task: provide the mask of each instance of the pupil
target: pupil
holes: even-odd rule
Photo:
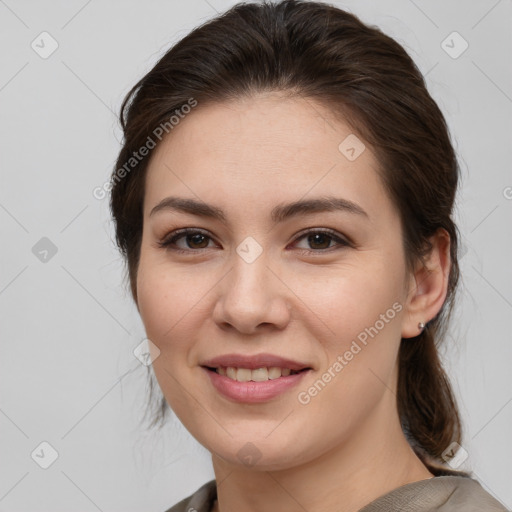
[[[195,234],[193,235],[189,235],[189,246],[191,240],[192,245],[200,245],[202,240],[203,243],[203,246],[200,247],[203,248],[205,239],[206,239],[205,235],[199,234]]]
[[[310,244],[315,245],[315,243],[319,241],[319,243],[322,247],[319,248],[328,248],[329,246],[329,236],[324,234],[319,233],[317,234],[311,235],[308,237],[309,241]],[[324,242],[322,245],[322,238]],[[317,247],[318,249],[318,245],[317,243]]]

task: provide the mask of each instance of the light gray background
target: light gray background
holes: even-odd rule
[[[222,0],[164,1],[31,1],[0,0],[0,173],[1,270],[0,277],[1,380],[0,415],[0,511],[163,511],[213,477],[208,453],[192,439],[175,418],[160,435],[146,432],[138,426],[146,399],[146,370],[131,353],[145,336],[141,322],[122,281],[123,266],[114,246],[107,199],[96,200],[91,191],[107,182],[122,137],[115,116],[125,93],[156,61],[167,48],[195,26],[236,3]],[[512,199],[511,148],[512,76],[510,63],[512,6],[510,0],[450,1],[403,0],[336,2],[402,42],[427,77],[428,87],[446,115],[460,159],[463,177],[456,215],[463,235],[461,299],[450,334],[446,359],[463,415],[469,457],[463,467],[472,468],[486,489],[512,508],[512,397],[510,323],[512,308]],[[48,469],[42,469],[30,456],[43,440],[51,444],[60,456]],[[43,30],[49,32],[60,47],[45,60],[30,47]],[[455,30],[470,44],[456,60],[445,52],[440,43]],[[31,250],[42,237],[49,237],[59,252],[42,263]]]

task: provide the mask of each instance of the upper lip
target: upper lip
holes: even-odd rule
[[[238,354],[226,354],[212,358],[201,363],[201,366],[212,368],[227,367],[254,369],[266,367],[273,367],[288,368],[297,371],[304,369],[311,368],[310,365],[274,355],[266,353],[251,355],[253,356]]]

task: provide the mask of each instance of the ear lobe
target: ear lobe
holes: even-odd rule
[[[432,249],[427,257],[424,265],[420,263],[411,278],[408,295],[405,306],[404,320],[402,326],[402,338],[409,338],[417,336],[422,332],[418,325],[421,322],[425,324],[437,315],[444,303],[447,293],[449,273],[451,268],[450,247],[450,237],[446,230],[439,228],[435,235],[429,239],[432,245]]]

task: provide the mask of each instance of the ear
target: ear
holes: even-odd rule
[[[444,303],[447,293],[449,272],[451,267],[450,248],[450,238],[448,233],[444,228],[440,228],[429,240],[432,244],[432,249],[426,260],[425,265],[419,264],[411,277],[405,307],[404,319],[402,325],[402,338],[410,338],[420,335],[421,329],[417,326],[421,322],[425,324],[437,315]]]

